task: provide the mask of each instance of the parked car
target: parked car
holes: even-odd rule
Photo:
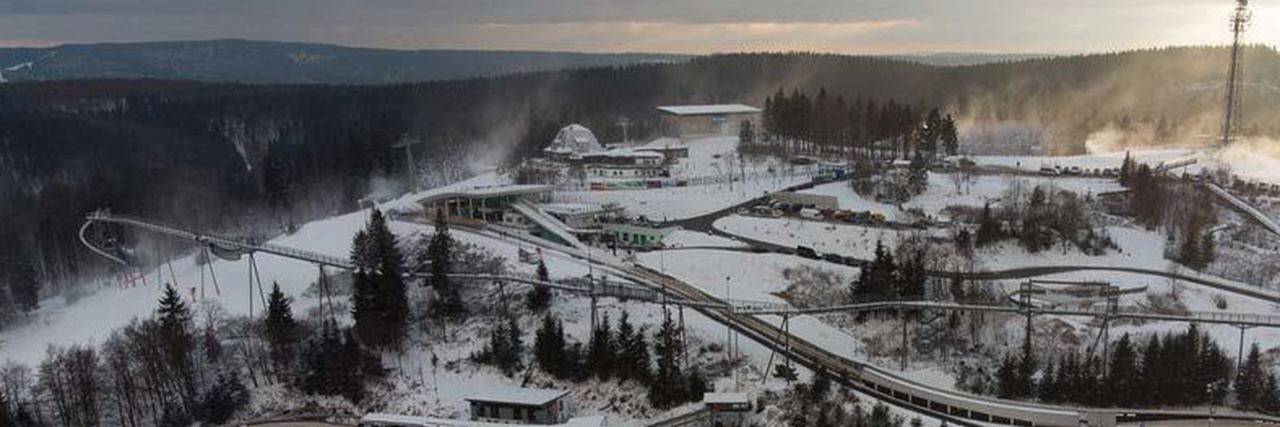
[[[751,246],[751,248],[750,249],[752,253],[766,253],[770,252],[768,248],[761,246]]]
[[[796,255],[809,259],[820,260],[821,258],[816,251],[812,248],[804,246],[797,246],[795,250]]]
[[[794,255],[797,253],[794,249],[786,247],[780,247],[776,249],[776,253],[787,255]]]
[[[837,254],[831,253],[825,253],[822,257],[825,261],[838,264],[844,264],[844,257]]]

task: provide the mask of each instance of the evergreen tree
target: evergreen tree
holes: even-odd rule
[[[537,312],[541,312],[549,308],[552,296],[550,287],[539,285],[534,285],[532,291],[528,294],[527,299],[528,306],[531,311]],[[544,282],[549,282],[549,274],[544,262],[539,260],[537,271],[538,280]]]
[[[1152,334],[1143,348],[1141,388],[1144,393],[1139,397],[1143,404],[1153,406],[1163,402],[1167,383],[1165,367],[1163,363],[1164,354],[1162,342],[1158,334]]]
[[[1240,407],[1244,409],[1256,410],[1264,406],[1263,396],[1266,378],[1261,362],[1261,354],[1258,346],[1255,342],[1251,347],[1236,381],[1237,400]]]
[[[296,355],[298,336],[298,326],[293,316],[289,299],[284,296],[277,283],[273,283],[273,287],[268,300],[267,316],[264,322],[264,327],[272,362],[276,370],[281,374],[291,368]]]
[[[1076,393],[1074,401],[1091,406],[1099,406],[1103,396],[1100,386],[1101,363],[1098,357],[1092,356],[1083,357],[1076,383],[1073,387],[1076,391]]]
[[[1262,394],[1262,411],[1269,414],[1275,414],[1280,413],[1280,384],[1277,383],[1277,377],[1273,374],[1267,374]]]
[[[1125,187],[1130,187],[1131,183],[1130,180],[1133,169],[1133,162],[1129,152],[1127,150],[1120,170],[1118,179],[1120,184]]]
[[[1216,259],[1216,244],[1214,236],[1212,232],[1206,232],[1202,238],[1200,239],[1201,245],[1199,252],[1199,259],[1198,263],[1202,269],[1206,267]]]
[[[396,239],[388,227],[384,215],[377,209],[372,209],[365,227],[353,238],[351,258],[355,268],[352,301],[352,316],[355,321],[355,332],[362,342],[373,347],[385,349],[400,349],[408,323],[408,304],[403,276],[403,258],[397,246]]]
[[[384,374],[377,358],[360,347],[352,328],[340,331],[330,322],[326,322],[322,328],[320,334],[307,345],[296,385],[301,392],[329,396],[342,396],[354,403],[358,403],[365,397],[365,382],[367,378],[379,376]]]
[[[23,256],[19,251],[15,250],[10,254],[0,257],[0,282],[7,281],[10,301],[19,312],[29,313],[38,308],[39,300],[40,282],[31,260]]]
[[[1078,388],[1082,369],[1076,354],[1072,352],[1063,356],[1054,381],[1057,387],[1055,394],[1059,401],[1070,402],[1079,402],[1077,400],[1082,393]]]
[[[1016,359],[1009,354],[1005,354],[1001,361],[996,374],[997,386],[997,394],[1000,398],[1009,399],[1014,399],[1022,397],[1020,394],[1022,387],[1019,381],[1018,372],[1018,363]]]
[[[739,136],[740,144],[744,144],[749,145],[755,143],[755,130],[751,121],[749,120],[744,120],[740,123],[739,132]],[[765,108],[769,108],[767,104]]]
[[[1126,332],[1116,344],[1111,354],[1110,367],[1106,380],[1106,390],[1112,398],[1111,402],[1120,407],[1130,408],[1135,407],[1140,403],[1137,399],[1140,395],[1140,374],[1138,364],[1138,356]]]
[[[430,277],[431,285],[435,292],[435,298],[432,304],[432,312],[436,317],[458,320],[464,319],[468,313],[462,301],[459,289],[449,280],[448,276],[452,271],[452,257],[454,242],[449,232],[443,210],[436,210],[435,231],[427,250],[430,263]]]
[[[975,243],[979,247],[985,247],[995,243],[1001,238],[1000,224],[992,214],[990,203],[985,203],[981,215]]]
[[[1037,186],[1033,189],[1023,223],[1021,241],[1024,247],[1028,252],[1035,253],[1048,248],[1051,244],[1050,238],[1047,234],[1047,212],[1048,206],[1046,193],[1042,186]]]
[[[897,289],[899,290],[899,297],[906,299],[923,299],[925,295],[925,287],[927,280],[927,275],[924,257],[925,255],[924,250],[917,250],[910,256],[905,257],[904,261],[899,269]]]
[[[160,300],[157,315],[159,322],[161,344],[165,362],[179,388],[178,393],[183,402],[183,413],[189,413],[190,409],[194,409],[196,388],[196,372],[191,357],[196,345],[194,335],[191,329],[191,315],[189,309],[173,286],[167,284]]]
[[[868,427],[895,427],[894,420],[887,405],[878,402],[873,408],[868,421]]]
[[[213,425],[224,425],[237,410],[249,402],[249,392],[234,374],[220,373],[213,387],[206,393],[201,406],[202,419]]]
[[[897,289],[898,281],[898,269],[892,254],[887,250],[882,241],[877,240],[874,259],[870,265],[862,269],[857,280],[851,285],[851,296],[856,300],[877,300],[894,299],[899,296]]]
[[[776,378],[782,379],[788,383],[795,382],[798,378],[798,374],[794,368],[784,363],[776,364],[772,376]]]
[[[613,370],[614,359],[617,353],[608,315],[605,313],[602,320],[593,331],[588,347],[586,359],[587,369],[602,381],[610,380]]]
[[[520,330],[514,318],[505,323],[500,324],[491,329],[489,342],[485,349],[478,354],[473,356],[475,360],[497,366],[506,376],[511,376],[522,368],[521,355],[523,348]]]
[[[1055,403],[1060,401],[1057,391],[1057,376],[1055,362],[1050,358],[1047,362],[1040,380],[1037,384],[1036,395],[1042,402],[1051,403]]]
[[[544,316],[542,324],[535,334],[534,349],[534,361],[542,371],[557,377],[561,374],[559,368],[563,362],[566,344],[558,326],[556,319],[549,313]]]
[[[957,128],[954,120],[949,113],[944,120],[941,134],[941,138],[947,155],[954,156],[959,154],[959,141]]]
[[[680,367],[679,358],[683,351],[679,336],[679,332],[669,313],[664,310],[664,320],[654,340],[655,354],[657,361],[657,368],[653,382],[649,388],[648,398],[652,406],[662,409],[671,407],[680,403],[680,397],[685,396],[686,385]]]
[[[619,321],[615,338],[618,355],[614,368],[615,376],[620,380],[635,380],[641,382],[648,382],[651,376],[650,359],[647,341],[644,336],[643,331],[636,330],[629,320],[629,313],[624,311]]]
[[[918,195],[924,193],[928,188],[928,165],[923,156],[921,151],[917,150],[909,165],[908,172],[908,183],[909,189],[912,195]]]

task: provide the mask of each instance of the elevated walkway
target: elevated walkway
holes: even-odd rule
[[[525,201],[519,201],[511,205],[512,209],[524,216],[537,225],[564,243],[569,245],[577,249],[584,249],[585,245],[571,232],[572,228],[558,219]]]
[[[1280,225],[1272,218],[1245,201],[1227,191],[1216,184],[1212,183],[1204,183],[1203,186],[1211,191],[1212,193],[1228,203],[1238,211],[1254,220],[1274,234],[1280,235]]]

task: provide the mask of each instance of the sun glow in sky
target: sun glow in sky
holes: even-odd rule
[[[362,46],[416,49],[437,48],[548,50],[594,52],[640,51],[686,53],[805,50],[850,53],[982,52],[1003,53],[1078,53],[1172,45],[1222,45],[1230,42],[1227,21],[1235,1],[1231,0],[787,0],[352,0],[3,0],[0,6],[0,47],[107,41],[135,41],[237,38],[323,42]],[[1254,19],[1246,41],[1280,46],[1280,0],[1254,0]]]

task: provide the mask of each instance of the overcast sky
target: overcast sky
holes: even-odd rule
[[[688,53],[777,50],[806,50],[866,54],[935,52],[1074,53],[1169,45],[1229,43],[1227,19],[1233,0],[604,0],[0,0],[0,46],[45,45],[83,42],[180,40],[228,38],[322,42],[361,46],[418,49],[439,48],[541,50],[596,52],[634,51]],[[1256,0],[1249,41],[1280,45],[1280,0]]]

